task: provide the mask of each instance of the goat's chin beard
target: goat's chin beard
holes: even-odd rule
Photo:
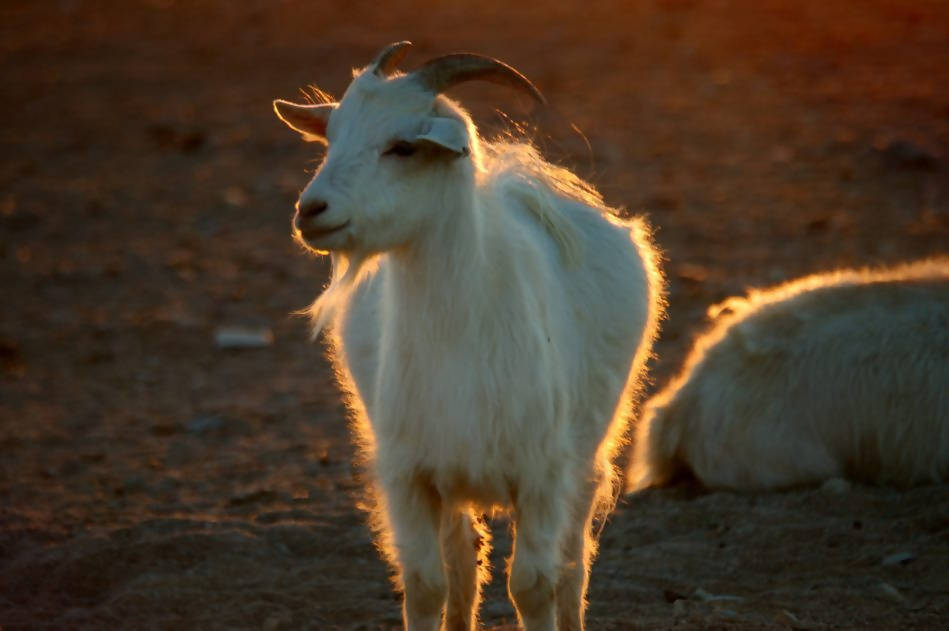
[[[330,250],[324,247],[322,248],[311,244],[307,241],[299,230],[294,229],[292,235],[294,242],[308,253],[319,255],[325,255],[330,254]]]
[[[325,255],[330,254],[335,251],[344,251],[348,250],[348,243],[349,239],[345,239],[344,242],[336,243],[332,243],[333,239],[327,239],[328,243],[321,243],[319,239],[308,240],[299,229],[293,229],[293,238],[295,242],[308,252],[319,255]],[[324,235],[327,236],[336,236],[334,235]]]

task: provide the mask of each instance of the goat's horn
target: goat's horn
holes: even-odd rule
[[[385,47],[377,56],[371,65],[375,74],[381,77],[385,77],[391,73],[408,52],[408,48],[412,45],[410,41],[399,41],[391,44]]]
[[[412,74],[425,88],[437,94],[442,92],[453,86],[466,81],[477,80],[484,80],[512,87],[528,94],[541,104],[547,103],[538,89],[525,77],[514,68],[496,59],[469,53],[457,53],[438,57],[427,62]]]

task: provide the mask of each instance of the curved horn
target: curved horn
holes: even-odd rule
[[[391,73],[408,52],[408,48],[412,45],[410,41],[399,41],[391,44],[385,47],[376,57],[371,65],[375,74],[381,77],[384,77]]]
[[[540,103],[545,104],[546,100],[537,88],[525,77],[514,68],[496,59],[469,53],[457,53],[443,56],[430,60],[411,74],[426,88],[437,94],[459,83],[474,80],[484,80],[508,86],[526,93]]]

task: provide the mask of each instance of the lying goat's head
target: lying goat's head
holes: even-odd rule
[[[326,159],[297,201],[293,232],[313,249],[373,252],[388,250],[408,242],[432,210],[443,206],[445,186],[461,185],[451,174],[465,174],[473,178],[472,151],[477,140],[474,128],[466,112],[439,94],[459,82],[480,79],[513,86],[543,103],[541,93],[517,71],[495,59],[469,54],[455,54],[433,59],[412,73],[389,76],[407,51],[408,41],[388,45],[367,68],[356,76],[339,103],[304,105],[278,100],[273,103],[277,114],[286,124],[311,139],[324,140],[328,145]]]

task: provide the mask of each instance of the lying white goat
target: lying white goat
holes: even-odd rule
[[[499,61],[466,53],[439,57],[407,75],[392,72],[408,46],[407,41],[386,47],[369,67],[357,74],[340,102],[306,105],[275,101],[276,113],[293,129],[329,143],[326,159],[299,199],[293,225],[298,238],[313,250],[333,252],[334,278],[312,309],[317,332],[326,324],[331,354],[355,418],[354,426],[377,493],[376,525],[382,550],[399,570],[407,629],[437,629],[446,603],[445,625],[453,629],[469,629],[475,622],[480,586],[487,574],[487,534],[474,515],[499,508],[513,508],[516,539],[508,587],[524,627],[534,629],[574,629],[582,628],[585,589],[592,551],[591,517],[613,505],[613,455],[625,435],[626,417],[654,337],[661,307],[661,281],[647,231],[641,222],[618,220],[592,188],[569,172],[544,162],[528,144],[481,142],[466,110],[439,93],[460,82],[478,79],[507,84],[541,101],[540,93],[518,72]]]
[[[628,482],[632,490],[665,483],[681,472],[690,471],[706,486],[750,490],[779,488],[843,477],[869,482],[905,485],[944,481],[949,477],[949,259],[936,259],[879,271],[844,271],[807,277],[713,307],[709,314],[719,314],[711,330],[697,340],[681,374],[646,404],[643,421],[637,430],[635,451]]]

